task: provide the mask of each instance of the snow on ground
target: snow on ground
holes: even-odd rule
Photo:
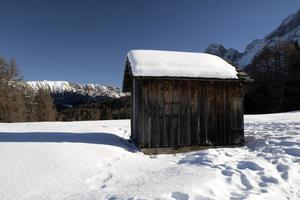
[[[150,156],[139,153],[134,146],[127,142],[130,133],[129,120],[69,122],[17,123],[8,124],[0,123],[0,200],[11,199],[15,200],[22,199],[76,199],[171,199],[182,200],[193,199],[197,200],[206,199],[300,199],[300,112],[265,115],[249,115],[245,117],[246,146],[239,148],[217,148],[173,155],[162,155]]]

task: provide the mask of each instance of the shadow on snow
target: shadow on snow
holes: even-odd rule
[[[65,142],[78,143],[99,144],[112,146],[119,147],[131,152],[136,152],[137,148],[127,140],[116,135],[109,133],[83,133],[61,132],[28,132],[22,133],[4,132],[0,132],[0,143],[3,142],[42,142],[61,143]]]

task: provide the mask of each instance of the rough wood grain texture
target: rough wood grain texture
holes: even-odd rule
[[[164,124],[164,112],[165,114],[164,107],[164,95],[163,84],[160,82],[157,83],[158,87],[158,102],[157,106],[159,107],[158,117],[159,119],[159,123],[157,129],[159,137],[158,143],[159,141],[159,147],[162,147],[164,144],[164,139],[163,141],[165,129]]]
[[[173,95],[173,107],[174,105],[173,112],[173,128],[174,140],[174,144],[178,146],[181,146],[181,141],[180,137],[181,131],[180,111],[181,110],[180,95],[180,83],[177,81],[174,82]]]
[[[138,126],[137,124],[138,130],[137,128],[138,134],[138,140],[141,147],[143,147],[144,141],[144,123],[143,114],[144,112],[143,107],[144,109],[143,103],[144,103],[142,99],[142,82],[143,81],[139,80],[137,82],[136,80],[137,94],[137,108],[138,106],[137,112],[137,116],[136,114],[137,120],[136,118]]]
[[[149,100],[149,108],[150,118],[149,120],[151,133],[149,134],[151,135],[150,140],[150,146],[155,147],[159,147],[159,135],[157,130],[158,124],[158,103],[157,99],[158,93],[158,84],[157,86],[156,82],[149,82],[148,96]]]
[[[205,146],[228,145],[243,144],[244,140],[243,123],[243,89],[239,82],[220,81],[216,82],[212,81],[182,80],[138,78],[133,80],[132,93],[132,106],[133,104],[132,113],[132,140],[138,144],[140,148],[173,148],[197,146]]]
[[[172,84],[170,80],[164,82],[164,123],[165,121],[164,128],[165,132],[164,133],[164,146],[172,146],[174,145],[172,139],[173,138],[172,136],[173,134],[171,133],[172,129],[172,122],[173,108],[172,110],[173,104],[173,97],[172,93],[173,91]]]
[[[132,107],[131,114],[131,122],[130,120],[131,126],[131,135],[130,137],[133,141],[136,136],[135,125],[136,127],[135,122],[135,115],[134,117],[135,113],[134,111],[135,109],[135,98],[133,93],[131,96],[131,109]],[[131,90],[132,91],[134,90],[134,86],[132,82],[131,87],[132,87]]]

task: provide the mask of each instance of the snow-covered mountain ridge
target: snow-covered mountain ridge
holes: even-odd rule
[[[117,87],[109,86],[105,86],[98,84],[81,84],[71,83],[67,81],[49,81],[43,80],[45,81],[27,81],[27,83],[31,88],[35,90],[42,89],[46,89],[51,91],[51,93],[58,93],[71,92],[80,94],[84,95],[88,95],[93,97],[96,96],[105,96],[115,98],[119,98],[126,95],[125,93],[122,93],[121,89]]]
[[[256,55],[265,47],[271,47],[276,45],[281,42],[292,41],[296,41],[300,42],[300,9],[286,18],[285,18],[279,26],[279,27],[267,35],[262,39],[257,39],[252,42],[246,47],[245,51],[241,53],[236,50],[231,48],[227,49],[220,44],[210,44],[204,52],[216,55],[241,67],[243,67],[251,63],[255,55]]]

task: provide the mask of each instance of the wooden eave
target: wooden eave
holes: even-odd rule
[[[238,79],[228,79],[214,78],[210,78],[186,77],[180,77],[160,76],[133,76],[131,69],[130,63],[127,58],[125,66],[123,83],[122,90],[124,92],[131,92],[132,82],[133,78],[136,79],[158,79],[177,80],[198,80],[202,81],[219,82],[243,82],[241,83],[249,82],[253,82],[253,81],[245,71],[237,67],[236,68],[236,69],[238,73],[237,75]]]

